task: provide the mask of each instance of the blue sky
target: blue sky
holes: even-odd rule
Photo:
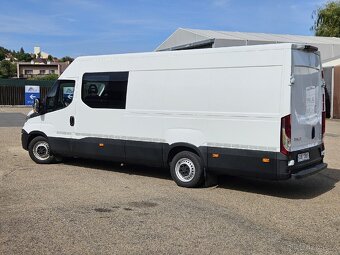
[[[32,52],[35,45],[41,46],[42,50],[58,57],[67,55],[73,56],[133,52],[152,51],[179,27],[188,28],[250,32],[284,33],[289,34],[312,35],[310,28],[313,22],[311,17],[313,10],[325,3],[325,0],[259,0],[255,1],[247,0],[185,0],[181,1],[171,0],[129,0],[117,1],[99,0],[95,1],[85,0],[58,0],[54,1],[40,0],[2,0],[0,18],[0,46],[17,50],[22,46],[27,52]]]

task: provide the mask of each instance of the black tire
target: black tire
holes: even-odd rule
[[[171,176],[178,186],[190,188],[198,187],[203,183],[204,179],[204,169],[202,161],[200,157],[194,153],[189,151],[182,151],[175,155],[170,164],[170,168]]]
[[[45,137],[39,136],[32,139],[32,140],[29,144],[28,148],[29,154],[32,160],[37,163],[40,164],[49,164],[55,162],[55,158],[54,156],[50,154],[50,146],[47,139]]]

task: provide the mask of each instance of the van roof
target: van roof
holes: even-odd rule
[[[93,56],[85,56],[76,58],[60,77],[62,79],[82,76],[81,75],[86,72],[102,72],[123,71],[162,70],[177,69],[222,67],[229,66],[234,66],[241,61],[246,59],[255,58],[246,64],[259,65],[282,65],[281,58],[273,56],[273,53],[262,55],[263,59],[259,59],[256,52],[265,51],[271,51],[304,47],[304,45],[289,43],[283,43],[281,44],[274,44],[247,46],[227,47],[221,48],[199,49],[176,51],[150,52],[142,53],[117,54]],[[236,52],[243,53],[253,52],[255,55],[242,54],[243,57],[240,59],[234,55],[230,58],[221,56],[221,53],[227,54]]]
[[[297,47],[306,45],[304,44],[286,43],[278,43],[274,44],[254,45],[240,46],[222,47],[218,48],[196,49],[183,50],[173,51],[161,51],[134,53],[112,54],[103,55],[83,56],[75,58],[82,61],[88,60],[92,60],[95,58],[100,58],[123,57],[143,57],[159,55],[189,55],[202,54],[211,53],[239,51],[251,51],[258,50],[281,49],[293,48]]]

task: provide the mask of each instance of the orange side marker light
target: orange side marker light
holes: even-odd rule
[[[270,163],[270,159],[268,158],[262,158],[262,162],[265,163]]]

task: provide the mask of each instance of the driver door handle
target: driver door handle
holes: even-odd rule
[[[74,116],[70,116],[70,126],[74,126],[75,122],[75,120]]]

